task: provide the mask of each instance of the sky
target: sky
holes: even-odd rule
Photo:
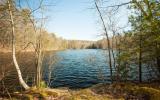
[[[65,39],[74,40],[98,40],[102,38],[100,35],[103,31],[102,30],[99,18],[95,9],[89,9],[95,7],[93,1],[94,0],[44,0],[43,4],[47,6],[45,7],[44,8],[44,16],[46,17],[45,26],[46,30],[50,33],[53,33],[57,35],[55,36],[61,37]],[[122,27],[122,25],[127,23],[127,17],[126,12],[123,8],[120,12],[119,17],[121,17],[118,21],[120,22],[118,22]],[[36,6],[39,5],[38,0],[30,0],[29,3],[29,4],[33,10],[34,9],[38,7]],[[115,0],[111,0],[111,1],[109,4],[108,2],[104,5],[108,5],[115,4]],[[40,16],[39,14],[35,12],[34,16],[38,17]],[[25,4],[21,4],[25,7],[27,5]],[[124,2],[128,0],[122,0]],[[28,0],[23,0],[26,1]]]
[[[97,39],[97,32],[95,24],[96,24],[95,22],[96,18],[94,18],[94,11],[88,8],[92,7],[91,6],[90,2],[86,2],[86,0],[61,0],[54,8],[53,12],[48,12],[50,13],[50,17],[46,27],[49,32],[53,32],[57,35],[65,38],[66,39],[86,40],[93,40]],[[87,0],[89,1],[91,0]]]

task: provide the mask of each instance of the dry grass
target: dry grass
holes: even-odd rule
[[[104,84],[106,85],[102,84],[104,85],[98,85],[91,88],[94,92],[101,95],[106,94],[112,95],[115,98],[123,98],[127,100],[154,100],[160,100],[160,89],[158,88],[160,85],[160,84],[154,83],[146,84],[140,83],[142,84],[126,83],[115,83],[110,85]],[[151,85],[153,84],[156,84],[156,86]]]

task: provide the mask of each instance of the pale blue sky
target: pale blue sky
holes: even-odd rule
[[[88,0],[86,3],[87,0],[60,0],[62,1],[58,3],[50,13],[49,11],[50,15],[49,20],[46,26],[47,30],[50,32],[54,32],[56,35],[61,36],[67,39],[71,39],[86,40],[92,40],[96,39],[97,35],[96,27],[95,23],[96,19],[94,15],[95,14],[94,11],[89,9],[92,5],[88,2],[91,1],[92,0]]]
[[[44,8],[46,8],[44,13],[47,18],[45,26],[48,32],[53,33],[55,33],[58,37],[62,37],[66,39],[86,40],[97,40],[103,37],[98,36],[102,33],[101,25],[99,22],[99,17],[95,9],[88,9],[95,7],[93,1],[94,0],[44,0],[44,5],[50,5]],[[127,23],[127,16],[126,9],[121,9],[119,12],[119,17],[118,22],[120,26],[122,26]],[[115,4],[121,1],[125,2],[129,0],[110,0],[110,4],[109,2],[106,2],[105,6],[108,5]],[[30,4],[33,8],[33,9],[37,7],[38,5],[37,1],[40,1],[38,0],[30,0]],[[36,18],[37,17],[40,17],[39,14],[35,13]]]

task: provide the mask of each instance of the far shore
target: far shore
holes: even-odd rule
[[[33,49],[27,49],[23,50],[21,49],[17,49],[16,52],[23,52],[21,53],[26,52],[35,52],[35,50]],[[2,48],[0,50],[1,53],[11,53],[12,52],[11,48],[6,49]],[[65,50],[63,49],[46,49],[45,52],[59,51]]]

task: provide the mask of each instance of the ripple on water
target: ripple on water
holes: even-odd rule
[[[53,69],[51,70],[52,74],[51,78],[52,84],[51,82],[51,87],[61,87],[78,88],[83,88],[88,87],[101,82],[108,79],[103,78],[103,79],[98,78],[101,76],[102,76],[106,77],[110,75],[109,72],[109,68],[106,63],[106,57],[103,50],[95,50],[89,49],[91,50],[72,50],[60,51],[56,53],[56,57],[63,58],[53,65]],[[46,74],[44,78],[46,80],[48,80],[47,74],[49,71],[49,70],[44,74]],[[47,71],[47,68],[46,69]]]

